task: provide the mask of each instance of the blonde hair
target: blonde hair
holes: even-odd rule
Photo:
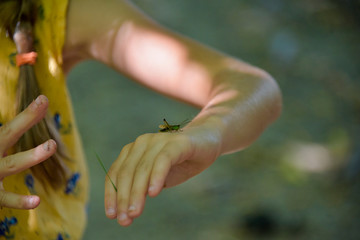
[[[48,115],[23,135],[16,144],[16,152],[25,151],[31,149],[51,138],[57,142],[58,147],[56,153],[47,160],[31,168],[31,170],[35,177],[43,183],[48,182],[53,189],[57,189],[65,185],[68,173],[68,169],[64,163],[64,159],[68,159],[65,146],[62,143],[60,136],[55,127],[55,123],[51,117]],[[6,30],[8,35],[15,42],[18,53],[25,53],[33,51],[33,41],[32,28],[36,20],[36,8],[33,0],[5,0],[0,5],[0,27]],[[37,96],[41,94],[36,78],[33,66],[28,64],[20,65],[17,92],[17,100],[16,104],[18,113],[22,112]]]

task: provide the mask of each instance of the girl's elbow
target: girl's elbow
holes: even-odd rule
[[[278,84],[275,80],[271,75],[264,71],[263,72],[261,78],[263,83],[262,86],[262,93],[263,97],[262,97],[268,113],[269,113],[268,119],[272,122],[276,120],[281,115],[282,109],[282,96],[280,88]]]

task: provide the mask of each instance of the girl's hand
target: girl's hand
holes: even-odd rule
[[[33,195],[27,196],[5,191],[3,184],[3,179],[10,175],[18,173],[35,165],[47,159],[56,152],[56,144],[54,140],[49,140],[33,149],[11,155],[5,156],[7,150],[15,144],[24,133],[43,118],[46,114],[48,106],[48,101],[45,96],[41,95],[29,105],[27,109],[26,109],[18,115],[11,121],[0,127],[0,206],[4,207],[22,209],[32,209],[37,207],[40,202],[40,197]]]
[[[114,189],[110,181],[106,177],[105,186],[105,208],[107,217],[112,219],[117,218],[119,224],[123,226],[127,226],[131,224],[134,218],[139,217],[144,208],[146,195],[153,197],[158,195],[164,187],[169,187],[177,185],[198,174],[211,165],[218,155],[215,147],[210,145],[211,143],[190,134],[184,130],[184,131],[173,133],[152,133],[139,136],[136,141],[125,146],[117,159],[112,165],[109,171],[109,176],[114,182],[117,188],[117,193]]]

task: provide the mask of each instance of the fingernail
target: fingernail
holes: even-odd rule
[[[42,102],[41,97],[42,96],[38,96],[35,100],[36,105],[39,106],[40,106]]]
[[[33,206],[34,205],[36,204],[36,198],[34,197],[29,197],[28,200],[29,205]]]
[[[47,98],[43,95],[41,95],[37,97],[34,102],[35,102],[36,108],[43,104],[43,103],[47,101]]]
[[[36,109],[45,102],[47,101],[47,98],[43,95],[41,95],[37,97],[33,102],[34,103],[30,105],[31,109],[35,110]]]
[[[47,141],[43,144],[43,149],[46,151],[50,151],[50,143],[51,142]]]
[[[118,216],[118,220],[121,221],[123,221],[127,219],[128,218],[126,213],[122,213]]]
[[[128,211],[135,211],[136,209],[137,208],[133,205],[131,205],[128,209]]]
[[[106,214],[110,216],[113,216],[115,214],[115,210],[113,208],[109,208],[106,210]]]
[[[151,192],[155,190],[155,186],[151,186],[148,188],[148,192]]]

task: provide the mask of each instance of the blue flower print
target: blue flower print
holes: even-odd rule
[[[65,233],[61,234],[60,232],[57,236],[56,240],[61,240],[70,239],[70,238],[69,234]]]
[[[32,175],[31,174],[27,174],[25,177],[25,183],[31,194],[34,194],[35,193],[34,184],[34,179]]]
[[[64,239],[61,233],[59,233],[56,240],[64,240]]]
[[[14,234],[11,234],[10,231],[10,227],[17,224],[17,219],[14,217],[13,217],[9,219],[6,216],[5,219],[2,221],[0,221],[0,237],[3,236],[6,238],[4,239],[14,239]]]
[[[54,117],[54,121],[56,129],[59,130],[62,126],[60,122],[61,122],[61,117],[59,113],[55,113]]]
[[[63,124],[62,121],[60,113],[58,113],[58,112],[54,114],[53,118],[56,129],[62,134],[71,134],[72,132],[72,125],[71,123]]]
[[[65,188],[65,193],[68,194],[73,193],[75,188],[76,188],[77,183],[80,177],[80,173],[74,173],[71,178],[67,181],[66,190]]]

